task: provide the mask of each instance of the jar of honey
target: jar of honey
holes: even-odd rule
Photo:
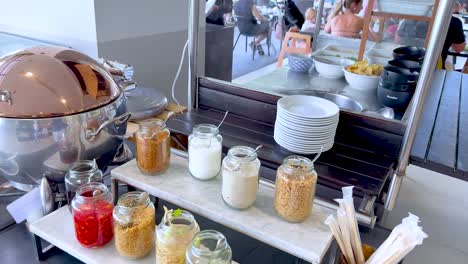
[[[76,237],[79,242],[82,246],[90,248],[100,247],[111,241],[113,237],[113,202],[112,204],[113,198],[107,187],[101,183],[94,182],[85,184],[78,188],[75,196],[72,201],[72,210],[74,222]]]
[[[143,174],[150,175],[155,175],[163,173],[169,166],[170,160],[170,131],[167,129],[162,121],[148,121],[141,124],[139,130],[135,133],[136,145],[136,161],[138,167]]]

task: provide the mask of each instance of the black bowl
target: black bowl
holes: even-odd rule
[[[420,72],[421,68],[421,65],[417,62],[409,60],[402,60],[397,59],[389,61],[388,60],[388,64],[395,67],[407,69],[413,72]]]
[[[405,46],[394,49],[393,54],[394,59],[415,61],[421,63],[422,63],[423,60],[425,55],[426,50],[425,48],[409,46]]]
[[[414,71],[411,71],[407,69],[395,67],[395,66],[388,65],[386,66],[385,66],[382,73],[381,80],[396,84],[406,84],[410,85],[412,84],[416,84],[417,81],[419,77],[419,73]]]

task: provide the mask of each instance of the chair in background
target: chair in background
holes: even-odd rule
[[[255,42],[256,38],[257,37],[261,35],[262,34],[253,34],[251,33],[251,29],[253,24],[251,20],[240,16],[234,16],[239,32],[238,36],[235,42],[233,49],[234,50],[241,36],[241,35],[245,36],[245,52],[247,52],[248,46],[248,39],[249,37],[253,37],[253,42]],[[269,57],[270,55],[271,37],[270,33],[266,40],[267,41],[268,55]],[[255,57],[255,53],[257,49],[255,45],[252,48],[252,59],[253,61]]]
[[[277,67],[281,67],[283,62],[284,57],[286,53],[308,54],[311,52],[311,48],[312,36],[309,34],[300,33],[292,32],[288,31],[285,35],[280,53],[277,64]],[[305,47],[301,47],[298,42],[300,41],[304,41],[305,43]]]

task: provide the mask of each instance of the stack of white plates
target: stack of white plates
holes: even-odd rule
[[[323,146],[323,152],[331,149],[334,143],[334,139],[339,119],[339,108],[335,103],[318,97],[302,95],[294,95],[281,98],[277,104],[277,115],[274,132],[274,139],[279,145],[293,152],[301,154],[310,154],[319,153]]]

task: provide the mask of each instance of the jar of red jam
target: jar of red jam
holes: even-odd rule
[[[113,202],[112,204],[113,198],[106,185],[97,182],[93,182],[82,185],[77,191],[75,196],[72,201],[72,210],[75,228],[76,237],[80,244],[85,247],[92,248],[103,246],[113,239],[113,234]]]

